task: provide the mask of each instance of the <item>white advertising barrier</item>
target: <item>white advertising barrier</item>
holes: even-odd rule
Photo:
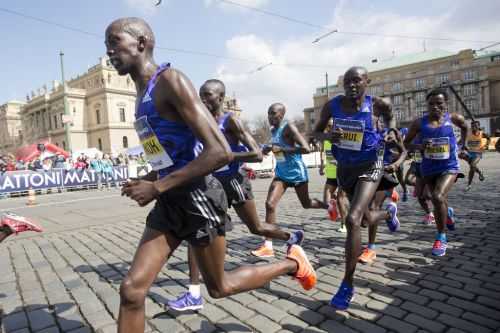
[[[268,156],[264,155],[263,161],[259,163],[246,163],[247,166],[252,169],[256,172],[269,171],[274,169],[276,162],[272,152],[267,155]],[[321,156],[320,152],[314,152],[302,155],[303,160],[308,168],[319,167],[320,163]]]

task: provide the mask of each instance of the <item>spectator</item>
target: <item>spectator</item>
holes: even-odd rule
[[[16,167],[15,165],[16,169],[17,170],[25,170],[27,169],[27,165],[23,160],[19,160],[18,162],[17,160]]]
[[[55,168],[60,169],[64,169],[65,167],[65,159],[63,155],[58,155],[55,160],[54,167]]]
[[[46,158],[43,160],[42,167],[43,171],[50,171],[52,168],[52,163],[53,163],[51,158]]]
[[[106,184],[108,189],[110,188],[111,182],[113,179],[113,163],[108,154],[104,154],[101,162],[102,164],[102,171],[105,181],[106,179]],[[116,187],[116,182],[115,185]]]
[[[90,162],[90,166],[93,171],[94,169],[95,174],[97,177],[97,188],[100,189],[102,188],[102,179],[103,173],[102,175],[103,169],[103,167],[101,159],[100,159],[98,154],[96,154],[94,158]]]

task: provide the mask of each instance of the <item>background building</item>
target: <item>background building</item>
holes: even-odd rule
[[[0,151],[13,152],[21,143],[23,139],[22,134],[22,126],[20,114],[21,107],[26,103],[18,101],[10,101],[0,106]]]
[[[478,52],[468,49],[455,53],[444,51],[430,51],[393,58],[382,62],[373,61],[371,65],[367,66],[371,82],[367,92],[372,95],[390,98],[393,105],[393,109],[399,126],[406,126],[415,118],[421,116],[426,109],[425,97],[429,90],[444,83],[452,85],[488,134],[500,128],[500,52]],[[304,109],[304,119],[306,126],[306,132],[310,135],[314,122],[318,119],[321,108],[327,100],[326,87],[316,89],[313,97],[314,107]],[[328,87],[328,100],[343,92],[343,76],[340,76],[335,84]],[[465,112],[450,90],[450,111]]]

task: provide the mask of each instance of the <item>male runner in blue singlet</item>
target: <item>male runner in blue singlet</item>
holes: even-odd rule
[[[445,256],[447,247],[447,239],[445,231],[445,225],[450,230],[455,230],[454,211],[448,204],[448,194],[456,180],[459,169],[458,153],[465,154],[467,150],[466,142],[468,127],[463,116],[457,113],[448,113],[448,96],[446,90],[442,88],[437,88],[429,92],[426,97],[428,110],[427,114],[413,121],[404,144],[411,150],[422,150],[421,172],[424,184],[428,186],[431,193],[437,230],[437,234],[432,249],[432,254],[436,256]],[[461,141],[458,145],[453,131],[453,124],[461,129]],[[419,134],[422,143],[418,145],[411,142]]]
[[[319,200],[310,198],[308,188],[308,175],[307,168],[302,158],[302,154],[307,154],[310,152],[308,144],[304,138],[299,132],[295,125],[285,120],[286,107],[281,103],[273,103],[268,110],[268,120],[272,128],[271,132],[272,136],[271,142],[271,146],[267,146],[263,149],[263,153],[267,154],[272,151],[276,159],[275,176],[270,185],[266,202],[266,223],[271,224],[276,224],[276,208],[286,189],[290,187],[294,188],[303,208],[307,209],[312,208],[328,209],[328,205]],[[270,257],[274,256],[274,252],[271,239],[267,238],[262,246],[250,253],[259,257]]]
[[[348,308],[354,294],[353,278],[361,247],[361,234],[360,229],[362,220],[365,219],[369,225],[376,223],[387,216],[387,211],[369,210],[369,205],[373,199],[383,174],[383,138],[377,130],[377,123],[382,117],[386,128],[391,129],[395,128],[391,105],[383,99],[365,94],[366,88],[369,82],[367,70],[362,67],[352,67],[344,75],[344,85],[345,95],[340,95],[327,102],[321,111],[320,118],[315,126],[314,133],[317,139],[321,140],[329,136],[333,144],[332,151],[337,161],[337,178],[341,189],[347,193],[350,203],[350,208],[346,218],[347,236],[345,247],[346,267],[344,278],[339,290],[332,299],[330,304],[339,310]],[[386,221],[390,230],[395,231],[399,225],[396,214],[398,209],[394,204],[387,207],[390,217]],[[330,118],[333,118],[334,131],[326,136],[323,132]]]
[[[145,301],[149,288],[168,259],[184,239],[191,244],[204,281],[211,296],[218,298],[261,287],[274,278],[288,273],[296,277],[305,289],[311,289],[316,281],[316,275],[301,246],[293,245],[289,248],[286,259],[272,264],[244,266],[225,273],[224,260],[226,251],[225,234],[225,225],[228,220],[226,195],[219,181],[209,174],[231,162],[233,157],[230,148],[212,116],[201,102],[188,78],[168,64],[156,65],[153,56],[155,38],[148,24],[140,18],[122,18],[111,23],[106,29],[105,44],[110,61],[120,75],[130,75],[136,86],[137,94],[135,127],[150,163],[156,172],[148,175],[145,179],[128,181],[121,191],[142,206],[156,200],[154,207],[148,215],[144,232],[130,268],[120,287],[120,306],[118,322],[118,333],[144,332],[145,318]]]
[[[250,181],[244,172],[240,169],[243,162],[262,162],[262,153],[260,148],[248,131],[244,128],[238,119],[230,112],[224,112],[223,105],[225,94],[225,86],[223,81],[213,79],[205,82],[200,89],[200,98],[204,104],[214,117],[229,144],[235,159],[227,165],[212,173],[221,183],[228,199],[229,206],[233,206],[237,214],[253,234],[287,241],[289,246],[301,243],[304,237],[301,230],[290,233],[283,231],[276,224],[261,223],[258,215]],[[177,299],[168,302],[169,307],[178,311],[195,310],[200,310],[203,306],[200,290],[199,271],[190,245],[188,252],[188,258],[190,273],[190,281],[189,290]]]

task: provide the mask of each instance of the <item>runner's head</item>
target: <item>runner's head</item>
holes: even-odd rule
[[[222,107],[225,95],[225,86],[223,82],[219,80],[215,79],[210,79],[205,82],[200,88],[199,94],[202,101],[207,108],[211,113],[218,111]]]
[[[136,66],[142,63],[146,60],[152,58],[155,41],[154,35],[149,25],[143,19],[132,17],[122,18],[113,21],[107,28],[105,34],[105,42],[107,53],[110,59],[111,64],[113,65],[120,75],[125,75],[130,73],[134,70]]]
[[[445,89],[441,88],[437,88],[432,90],[428,93],[426,97],[429,116],[433,118],[439,118],[448,111],[448,104],[447,106],[448,99],[448,95]]]
[[[345,72],[343,82],[345,94],[348,98],[352,99],[356,99],[360,98],[364,95],[367,86],[370,82],[366,68],[358,66],[355,66],[350,68]]]
[[[472,131],[476,132],[480,130],[480,122],[478,121],[472,121],[471,123],[471,127]]]
[[[333,119],[330,118],[325,128],[324,132],[327,133],[331,132],[333,127]]]
[[[286,109],[283,103],[274,103],[269,107],[268,112],[268,120],[271,126],[276,127],[278,127],[283,119],[286,112]]]

